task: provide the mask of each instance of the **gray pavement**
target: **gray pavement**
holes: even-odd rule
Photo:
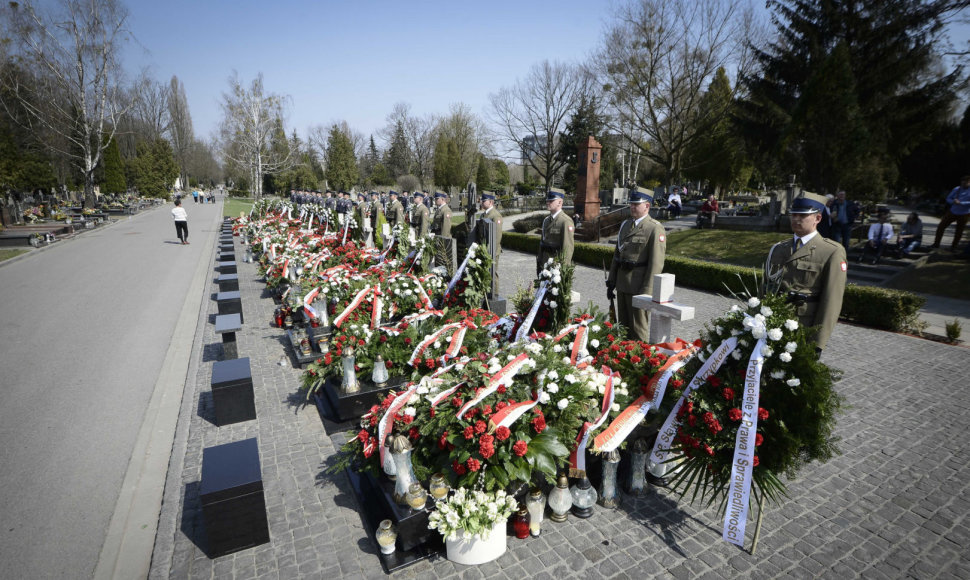
[[[188,207],[193,246],[178,246],[168,205],[143,212],[0,264],[0,340],[0,523],[0,561],[5,578],[87,578],[93,575],[150,402],[183,304],[200,290],[191,286],[196,267],[210,245],[205,243],[219,205]],[[138,524],[151,530],[157,520],[158,508]],[[199,314],[192,314],[193,329]]]
[[[509,552],[491,565],[468,569],[443,559],[422,562],[392,575],[401,578],[692,578],[761,577],[832,578],[970,578],[970,488],[970,445],[962,435],[970,401],[963,376],[970,363],[968,349],[840,323],[822,360],[846,373],[838,388],[849,404],[837,427],[844,453],[826,464],[808,466],[789,486],[789,498],[767,509],[758,551],[754,556],[720,540],[720,522],[714,510],[693,505],[665,490],[654,490],[642,499],[625,496],[623,506],[614,512],[597,508],[591,519],[544,524],[541,537],[524,540],[509,539]],[[238,336],[240,356],[251,357],[256,397],[257,420],[220,428],[213,426],[208,374],[221,349],[211,327],[216,305],[211,300],[201,313],[169,471],[151,569],[151,578],[379,578],[384,576],[345,476],[324,473],[342,438],[326,436],[315,407],[300,407],[299,370],[277,364],[284,352],[282,331],[270,326],[274,303],[266,296],[252,264],[240,264],[239,274],[246,324]],[[270,529],[271,543],[212,560],[207,557],[198,495],[202,448],[253,436],[258,437]],[[674,300],[697,307],[696,320],[674,325],[677,336],[694,339],[702,325],[731,306],[730,299],[680,288]],[[500,259],[504,293],[509,294],[533,271],[534,256],[505,251]],[[592,268],[577,267],[575,290],[604,308],[602,273]]]

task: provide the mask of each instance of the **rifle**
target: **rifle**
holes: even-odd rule
[[[616,324],[617,320],[615,297],[613,298],[608,298],[609,302],[608,319],[611,323]],[[609,274],[605,267],[605,262],[603,262],[602,265],[604,276],[604,280],[608,282]]]

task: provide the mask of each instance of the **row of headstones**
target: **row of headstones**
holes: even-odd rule
[[[207,556],[215,558],[270,541],[259,457],[257,437],[247,439],[203,449],[202,479],[200,493],[208,546]],[[238,358],[236,333],[242,330],[243,316],[231,221],[226,217],[220,233],[216,268],[219,291],[216,295],[218,311],[215,321],[215,331],[222,339],[223,359],[213,363],[210,384],[216,425],[222,426],[256,419],[256,415],[250,358]]]

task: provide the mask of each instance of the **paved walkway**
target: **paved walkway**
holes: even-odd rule
[[[752,555],[722,541],[716,511],[692,505],[665,490],[654,490],[642,498],[625,497],[618,511],[596,508],[593,518],[557,524],[546,521],[541,537],[524,540],[509,539],[509,552],[491,565],[467,569],[443,559],[422,562],[392,575],[399,578],[669,578],[841,578],[970,577],[970,444],[962,434],[970,400],[964,377],[970,362],[970,350],[840,323],[822,359],[846,373],[838,387],[849,403],[837,429],[844,454],[823,465],[808,466],[789,486],[789,498],[767,510],[757,555]],[[345,476],[324,473],[343,437],[327,437],[315,408],[300,406],[299,370],[277,364],[284,352],[284,332],[270,326],[273,307],[251,264],[240,264],[239,274],[246,324],[238,336],[240,356],[250,356],[254,374],[257,420],[220,428],[213,425],[208,373],[221,348],[213,332],[214,302],[201,312],[169,472],[151,570],[151,578],[384,578]],[[272,542],[213,560],[207,558],[198,496],[202,448],[254,436],[258,438]],[[730,307],[730,300],[707,293],[678,289],[675,300],[697,307],[697,319],[674,327],[679,336],[693,339],[704,324]],[[510,294],[519,278],[533,272],[534,257],[507,251],[500,259],[504,293]],[[574,289],[604,308],[602,273],[579,266]],[[213,292],[211,280],[203,295]]]

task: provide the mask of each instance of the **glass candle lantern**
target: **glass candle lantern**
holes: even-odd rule
[[[375,535],[382,554],[391,554],[395,551],[395,547],[397,532],[391,520],[382,520]]]
[[[568,480],[565,474],[561,474],[558,480],[557,487],[550,492],[547,502],[551,512],[550,519],[556,522],[564,522],[572,505],[572,497],[568,488]]]
[[[420,510],[425,507],[427,500],[428,494],[421,485],[420,483],[416,482],[409,486],[406,496],[406,502],[411,509]]]
[[[341,386],[344,392],[349,393],[359,391],[360,387],[356,372],[356,362],[353,347],[349,347],[344,352],[341,360],[343,375]]]
[[[528,496],[526,500],[526,506],[529,512],[530,520],[530,532],[532,536],[539,536],[541,531],[541,524],[544,518],[544,514],[546,503],[546,498],[539,488],[533,488]]]
[[[436,500],[444,499],[448,494],[451,489],[442,473],[437,473],[430,478],[429,489],[430,495]]]
[[[412,447],[407,437],[398,433],[393,439],[390,447],[396,467],[396,473],[395,488],[393,494],[394,500],[401,505],[407,505],[406,497],[412,483],[416,482],[415,476],[411,462]]]
[[[612,509],[620,506],[620,497],[617,487],[617,473],[620,460],[620,452],[615,449],[604,454],[602,464],[602,476],[598,502],[601,506]]]
[[[396,480],[397,469],[395,462],[389,446],[385,450],[384,458],[382,466],[384,472],[392,482]],[[388,439],[393,440],[393,435]]]
[[[514,533],[517,538],[522,539],[528,538],[530,534],[530,518],[528,510],[524,504],[520,504],[517,512],[513,515],[511,520]]]
[[[650,451],[644,438],[639,438],[634,441],[632,448],[630,474],[627,486],[627,493],[634,496],[642,496],[647,492],[646,479],[645,480],[647,460]]]
[[[590,517],[593,512],[593,506],[596,502],[597,498],[596,490],[592,486],[585,474],[578,483],[570,487],[570,494],[572,498],[572,513],[577,517],[585,519]]]
[[[382,355],[378,354],[375,360],[372,375],[372,380],[375,386],[382,387],[386,384],[389,377],[386,365]]]

